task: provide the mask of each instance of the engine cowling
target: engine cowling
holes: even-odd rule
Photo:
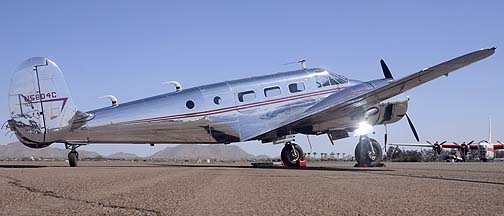
[[[438,144],[433,144],[433,149],[437,154],[441,154],[443,147],[442,149],[442,145]]]
[[[402,101],[383,102],[371,108],[366,111],[365,117],[369,123],[373,125],[388,124],[396,122],[402,119],[405,115],[407,111],[408,105],[408,100],[400,100]]]

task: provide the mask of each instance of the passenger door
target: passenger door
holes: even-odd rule
[[[233,94],[228,86],[224,84],[217,84],[210,86],[205,86],[200,89],[206,104],[208,111],[209,128],[208,129],[211,136],[216,142],[222,143],[239,142],[239,126]]]

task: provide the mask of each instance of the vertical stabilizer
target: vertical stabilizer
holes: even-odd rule
[[[67,86],[60,68],[52,61],[44,57],[34,57],[23,62],[15,71],[11,79],[9,94],[10,126],[15,133],[19,140],[29,147],[37,148],[44,147],[52,143],[62,140],[71,127],[76,108],[72,100]]]

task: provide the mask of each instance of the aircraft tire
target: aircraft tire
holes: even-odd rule
[[[282,162],[288,167],[292,167],[300,165],[298,164],[299,160],[301,160],[303,156],[303,152],[302,148],[298,145],[297,144],[286,144],[282,150],[281,152],[281,156]],[[292,147],[291,145],[292,145],[294,146]]]
[[[68,159],[70,167],[75,167],[77,166],[78,154],[76,151],[70,151],[68,155]]]
[[[383,152],[382,151],[380,144],[374,139],[370,138],[366,136],[367,137],[361,137],[355,149],[355,158],[358,164],[360,165],[364,165],[368,167],[375,167],[379,165],[381,161]],[[371,146],[369,143],[370,141],[372,145],[375,152],[373,156],[371,149]]]

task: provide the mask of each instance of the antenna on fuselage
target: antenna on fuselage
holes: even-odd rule
[[[171,84],[175,86],[176,90],[176,92],[180,92],[182,89],[181,84],[179,82],[175,81],[169,81],[161,83],[162,85],[167,84]]]
[[[104,98],[108,98],[111,102],[111,106],[113,107],[117,107],[119,105],[118,102],[117,98],[115,96],[111,95],[105,95],[103,96],[97,97],[101,99]]]
[[[283,65],[287,65],[299,63],[301,64],[302,70],[306,70],[307,68],[306,64],[306,60],[305,59],[301,59],[301,60],[295,62],[291,62],[283,64]]]

